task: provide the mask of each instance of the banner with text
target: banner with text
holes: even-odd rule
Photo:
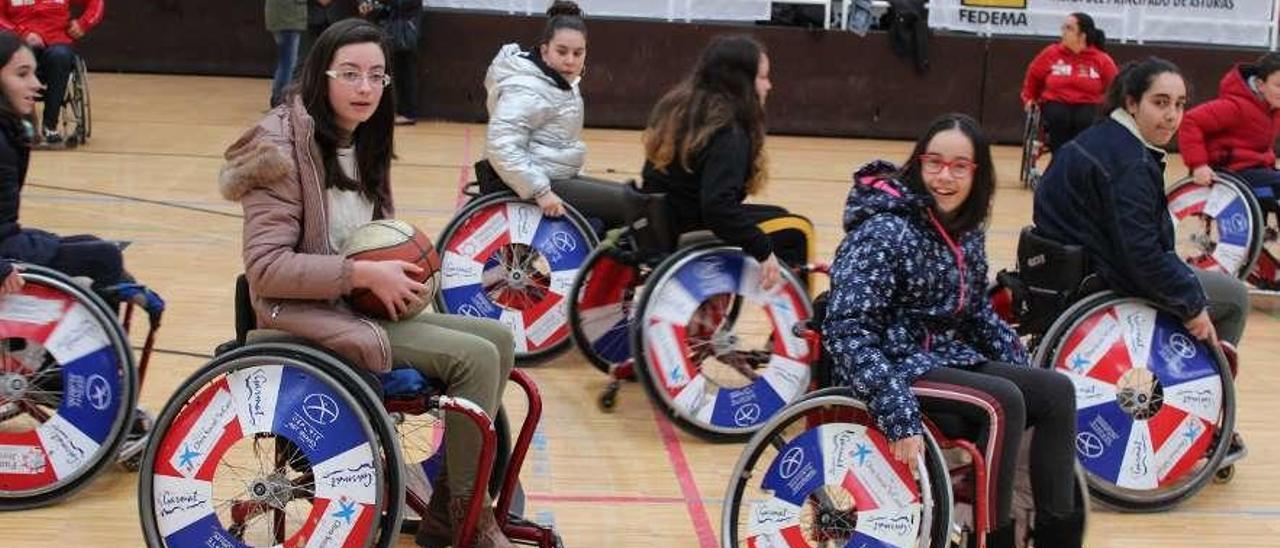
[[[745,21],[766,20],[770,18],[770,0],[576,0],[587,16],[652,18],[671,20],[712,20]],[[513,14],[534,15],[543,13],[551,2],[547,0],[424,0],[427,7],[501,11]]]
[[[1110,40],[1137,42],[1182,42],[1265,47],[1275,48],[1276,0],[930,0],[929,24],[932,28],[974,32],[982,34],[1004,34],[1058,36],[1065,17],[1072,12],[1088,12]]]

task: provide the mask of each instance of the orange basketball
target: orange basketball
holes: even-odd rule
[[[404,221],[391,219],[374,221],[358,228],[349,236],[342,254],[354,260],[380,261],[385,260],[398,260],[415,264],[423,270],[420,276],[410,276],[428,287],[422,294],[422,304],[409,310],[404,317],[414,317],[434,298],[439,288],[441,259],[428,237],[414,226]],[[388,319],[385,306],[370,290],[360,288],[352,291],[348,299],[353,309],[362,314],[379,319]]]

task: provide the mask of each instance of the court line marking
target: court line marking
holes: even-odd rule
[[[716,548],[718,544],[701,495],[674,428],[663,413],[655,406],[651,406],[661,439],[666,450],[673,472],[677,477],[686,506],[701,548]]]

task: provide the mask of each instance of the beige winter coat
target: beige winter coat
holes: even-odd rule
[[[292,102],[275,108],[227,149],[218,180],[223,198],[241,203],[244,211],[243,259],[259,327],[283,330],[309,339],[374,372],[388,371],[391,366],[391,352],[386,333],[377,323],[352,312],[342,298],[351,291],[352,262],[330,249],[323,164],[314,136],[314,122],[296,96]],[[377,192],[378,218],[392,218],[393,207],[388,183]]]

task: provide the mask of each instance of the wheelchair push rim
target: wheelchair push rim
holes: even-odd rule
[[[137,400],[138,382],[134,361],[125,333],[103,300],[60,273],[33,265],[23,265],[24,289],[0,299],[0,351],[4,351],[0,369],[0,509],[18,509],[54,503],[86,485],[110,463],[124,438]]]
[[[517,359],[534,359],[555,353],[567,345],[570,333],[566,309],[567,295],[581,265],[598,242],[595,234],[577,212],[567,207],[565,215],[557,218],[544,216],[539,208],[508,193],[482,198],[465,207],[445,229],[438,241],[442,250],[442,288],[436,299],[440,312],[495,319],[507,326],[514,335]]]
[[[148,545],[349,545],[361,546],[390,546],[398,530],[404,490],[397,468],[401,459],[395,434],[371,389],[334,359],[291,345],[254,345],[220,357],[192,376],[165,406],[145,454],[140,475],[139,508]]]
[[[1187,499],[1206,484],[1226,453],[1234,426],[1234,388],[1222,354],[1195,340],[1175,317],[1140,300],[1103,293],[1076,303],[1050,331],[1034,362],[1067,375],[1075,386],[1077,406],[1077,457],[1087,474],[1090,491],[1099,501],[1124,510],[1141,511],[1163,510]]]
[[[1213,184],[1208,186],[1197,185],[1189,176],[1174,184],[1167,193],[1168,210],[1175,227],[1176,239],[1175,246],[1179,257],[1195,268],[1223,273],[1243,279],[1251,272],[1262,250],[1263,221],[1260,207],[1248,186],[1232,175],[1215,171]]]
[[[874,428],[865,406],[842,389],[829,389],[807,397],[783,410],[750,439],[733,470],[722,516],[722,546],[774,546],[805,547],[817,545],[850,546],[945,546],[951,534],[952,497],[948,475],[939,450],[930,433],[925,432],[925,454],[911,467],[894,458],[884,435]]]
[[[810,386],[812,357],[805,339],[794,332],[795,327],[813,316],[812,306],[801,284],[784,268],[780,283],[768,293],[759,289],[760,264],[735,247],[710,245],[682,250],[658,267],[644,288],[632,328],[632,351],[647,392],[681,428],[712,441],[742,440],[785,406],[803,395]]]

